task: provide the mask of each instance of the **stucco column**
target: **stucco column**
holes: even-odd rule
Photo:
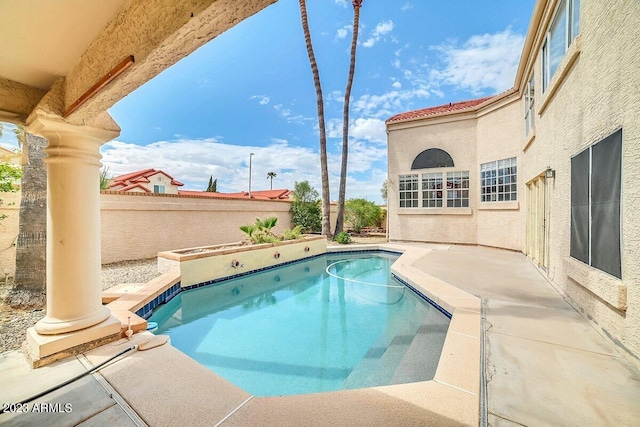
[[[41,335],[61,334],[84,329],[103,322],[110,317],[110,311],[101,305],[101,262],[99,170],[101,166],[99,148],[101,144],[118,136],[119,132],[86,126],[75,126],[59,120],[38,118],[28,126],[30,132],[43,136],[48,139],[45,162],[47,166],[47,199],[46,316],[35,325],[35,332]]]

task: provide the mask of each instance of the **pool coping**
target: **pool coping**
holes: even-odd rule
[[[481,366],[481,299],[430,275],[413,266],[434,249],[392,243],[339,246],[327,246],[327,254],[380,251],[402,254],[391,267],[392,273],[411,287],[451,314],[451,319],[434,379],[421,382],[374,387],[368,389],[355,389],[306,395],[273,397],[253,397],[238,387],[221,379],[218,375],[204,367],[188,365],[197,377],[214,375],[218,379],[212,382],[215,394],[220,396],[220,390],[248,396],[221,418],[220,422],[242,416],[243,411],[258,410],[266,401],[284,405],[298,400],[303,396],[321,407],[330,404],[338,396],[342,399],[358,398],[367,390],[394,399],[398,399],[426,411],[436,417],[442,417],[463,425],[479,425]],[[172,353],[171,360],[163,363],[163,370],[170,370],[173,363],[186,363],[183,358],[192,359],[176,350],[180,357]],[[160,287],[155,294],[167,292]],[[133,295],[127,295],[130,304]],[[221,415],[231,407],[222,410]],[[140,301],[135,306],[140,307]]]

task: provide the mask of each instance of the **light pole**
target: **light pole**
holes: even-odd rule
[[[254,154],[255,153],[250,153],[249,166],[249,192],[248,190],[249,196],[249,200],[251,197],[251,189],[252,171],[252,157]]]

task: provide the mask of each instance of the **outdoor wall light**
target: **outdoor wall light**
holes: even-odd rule
[[[555,170],[550,168],[550,166],[548,166],[545,172],[545,178],[548,179],[554,179],[555,177]]]

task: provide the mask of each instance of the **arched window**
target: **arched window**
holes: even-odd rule
[[[454,163],[452,157],[444,150],[436,148],[430,148],[420,153],[414,160],[411,167],[412,170],[417,169],[423,169],[445,167],[453,167]]]

